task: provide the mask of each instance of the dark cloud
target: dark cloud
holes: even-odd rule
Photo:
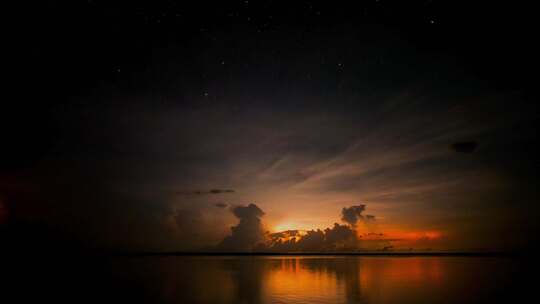
[[[230,209],[233,213],[240,221],[238,225],[231,227],[232,232],[230,236],[225,237],[217,247],[218,250],[227,251],[267,251],[276,252],[309,251],[346,251],[356,249],[358,240],[356,231],[353,225],[343,225],[335,223],[333,227],[322,230],[318,229],[305,232],[297,230],[289,230],[273,233],[264,232],[261,220],[264,213],[256,204],[251,204],[247,206],[238,206]],[[343,209],[352,210],[357,210],[358,205]]]
[[[299,230],[288,230],[280,232],[272,233],[270,235],[271,238],[279,238],[294,237],[298,235],[300,235],[299,232]]]
[[[349,224],[354,227],[360,219],[364,219],[362,213],[365,209],[366,206],[363,203],[359,205],[348,207],[344,207],[342,210],[342,221],[343,221]]]
[[[475,141],[464,141],[462,142],[458,142],[454,143],[451,145],[451,149],[459,153],[471,153],[475,151],[478,145],[479,144]]]
[[[235,191],[231,189],[212,189],[208,190],[204,190],[188,191],[180,191],[176,192],[176,194],[183,195],[202,195],[215,194],[234,193]]]
[[[345,249],[353,249],[357,239],[356,235],[356,231],[352,229],[348,226],[335,223],[333,228],[327,228],[324,230],[325,234],[325,241],[327,248],[336,250],[340,249],[344,250]]]
[[[261,221],[261,217],[265,214],[256,204],[250,204],[247,206],[238,206],[231,208],[232,213],[241,221],[235,226],[231,227],[231,234],[223,239],[218,246],[218,250],[229,251],[252,251],[260,244],[264,242],[265,238],[264,230]]]
[[[324,230],[317,229],[308,231],[303,234],[296,230],[290,230],[271,234],[268,242],[267,242],[265,250],[279,252],[288,252],[295,251],[299,252],[306,251],[344,251],[356,249],[357,240],[356,231],[347,225],[341,225],[336,222],[332,228],[327,228]]]
[[[363,220],[367,222],[375,221],[375,216],[371,215],[362,215],[362,212],[366,210],[366,205],[362,204],[354,206],[346,207],[342,209],[342,220],[350,225],[343,225],[336,223],[331,228],[312,230],[302,233],[297,230],[291,230],[270,234],[265,250],[282,252],[291,251],[345,251],[358,249],[358,241],[356,225],[359,220]]]
[[[320,250],[325,247],[325,241],[326,237],[325,232],[324,232],[319,229],[315,230],[312,230],[307,232],[298,243],[298,247],[302,250],[309,251],[315,251]]]
[[[228,205],[225,203],[220,202],[213,205],[217,206],[215,207],[222,208],[226,208]]]

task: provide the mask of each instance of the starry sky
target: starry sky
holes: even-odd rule
[[[25,7],[15,27],[16,62],[9,84],[15,94],[3,105],[1,127],[3,131],[0,167],[0,227],[15,240],[35,247],[46,246],[48,239],[69,239],[88,247],[113,250],[172,251],[210,249],[231,244],[252,226],[262,233],[246,237],[289,240],[308,231],[335,227],[353,229],[361,248],[377,250],[521,250],[537,246],[539,144],[535,133],[539,116],[534,76],[536,59],[531,18],[526,7],[504,7],[448,1],[339,1],[168,1],[87,1],[45,1]],[[358,209],[353,222],[346,215]]]

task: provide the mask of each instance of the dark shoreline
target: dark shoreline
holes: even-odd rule
[[[449,256],[482,257],[520,257],[529,255],[529,254],[510,252],[323,252],[311,252],[299,253],[290,252],[286,253],[266,252],[125,252],[123,253],[115,253],[114,256],[127,257],[163,256],[376,256],[399,257],[406,257],[423,256],[427,257],[432,256]]]

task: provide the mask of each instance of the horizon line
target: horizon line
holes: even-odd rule
[[[167,251],[161,252],[147,251],[133,252],[117,252],[112,254],[116,256],[134,256],[132,257],[143,256],[477,256],[481,257],[496,256],[508,256],[510,257],[528,255],[523,252],[495,251],[460,251],[450,252],[440,251],[428,252],[424,251],[420,252],[385,252],[381,251],[377,252],[234,252],[202,251]]]

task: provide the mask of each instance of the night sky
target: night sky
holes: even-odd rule
[[[15,56],[6,59],[14,66],[3,101],[0,123],[2,134],[0,166],[0,228],[14,245],[35,248],[73,245],[112,251],[285,250],[526,250],[536,246],[539,215],[539,147],[536,127],[539,120],[534,16],[529,8],[453,1],[221,1],[217,4],[209,1],[44,1],[26,4],[14,13],[19,21],[13,24]]]

